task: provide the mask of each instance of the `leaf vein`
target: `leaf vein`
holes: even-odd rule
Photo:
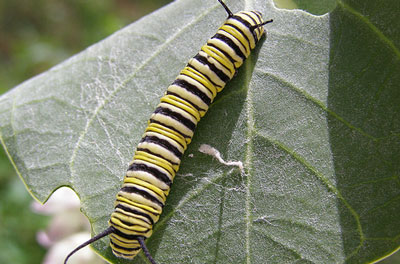
[[[371,140],[375,142],[377,142],[385,138],[386,137],[375,137],[369,134],[363,130],[361,128],[354,125],[349,121],[344,118],[332,110],[328,108],[325,104],[308,93],[304,90],[299,88],[285,80],[271,73],[266,72],[259,69],[254,69],[262,74],[266,74],[279,81],[306,99],[310,101],[337,120],[345,125],[350,129],[358,132],[362,135]]]
[[[81,144],[85,137],[88,132],[91,125],[94,121],[99,113],[112,99],[119,90],[125,87],[127,83],[135,77],[137,73],[153,60],[160,52],[166,48],[168,44],[178,37],[180,35],[188,28],[210,12],[213,9],[208,9],[202,13],[194,19],[189,23],[185,25],[169,38],[154,51],[152,55],[147,58],[136,70],[116,87],[106,98],[102,100],[93,112],[92,116],[88,119],[84,128],[80,134],[78,141],[76,143],[71,156],[70,161],[71,182],[72,182],[75,174],[74,169],[74,163],[76,156]]]
[[[381,30],[380,30],[365,16],[347,4],[340,0],[338,2],[338,4],[345,10],[352,14],[358,18],[368,26],[372,31],[374,33],[391,49],[399,61],[400,57],[400,51],[388,37],[383,34]]]

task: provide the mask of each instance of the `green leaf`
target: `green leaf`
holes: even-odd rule
[[[334,0],[274,0],[275,3],[277,7],[281,8],[292,9],[301,9],[306,11],[315,15],[322,15],[331,11],[336,7],[338,1]]]
[[[274,18],[274,23],[265,26],[268,34],[217,99],[199,125],[193,141],[183,159],[181,169],[176,178],[162,216],[147,244],[158,263],[361,263],[372,262],[398,249],[400,244],[400,42],[399,1],[350,0],[337,2],[335,11],[323,16],[314,16],[299,10],[292,11],[275,9],[271,1],[226,1],[231,10],[253,9],[261,11],[265,19]],[[60,186],[71,186],[81,197],[83,212],[88,216],[95,234],[105,229],[125,171],[149,118],[163,92],[187,62],[216,30],[227,16],[218,2],[213,0],[199,1],[178,1],[117,32],[111,36],[50,70],[20,85],[0,98],[0,126],[1,140],[13,164],[33,196],[43,202]],[[245,171],[243,176],[238,168],[226,166],[215,159],[198,151],[201,144],[208,144],[217,149],[225,160],[242,161]],[[147,263],[142,253],[131,262],[113,258],[106,238],[94,244],[96,250],[112,263]]]

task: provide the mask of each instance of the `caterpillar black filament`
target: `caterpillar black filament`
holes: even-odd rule
[[[78,247],[67,256],[64,263],[78,250],[105,236],[110,235],[110,245],[115,256],[132,260],[142,248],[150,263],[156,263],[147,250],[144,240],[151,236],[154,223],[158,221],[175,175],[179,168],[182,156],[192,138],[197,124],[206,112],[216,96],[233,77],[238,69],[254,48],[264,33],[263,26],[273,20],[263,21],[260,13],[256,11],[243,11],[233,14],[222,0],[218,0],[228,13],[228,18],[215,34],[188,63],[175,80],[168,88],[159,105],[151,116],[144,134],[136,150],[133,160],[130,164],[121,188],[116,197],[115,207],[109,222],[109,228]]]

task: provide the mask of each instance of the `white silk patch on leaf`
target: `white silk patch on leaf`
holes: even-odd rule
[[[244,167],[242,162],[240,161],[226,161],[222,158],[220,153],[218,150],[207,144],[201,144],[198,150],[202,153],[209,155],[215,158],[221,163],[228,166],[235,166],[239,168],[241,172],[242,175],[244,175]]]

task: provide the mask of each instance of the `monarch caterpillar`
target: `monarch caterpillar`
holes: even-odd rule
[[[151,116],[144,134],[139,143],[128,169],[121,188],[117,195],[114,210],[111,215],[108,228],[76,248],[66,258],[64,264],[66,264],[70,256],[80,249],[96,241],[105,236],[110,235],[110,245],[115,256],[127,259],[133,259],[142,248],[144,253],[151,263],[155,264],[144,242],[152,233],[152,227],[158,221],[175,175],[178,170],[182,156],[193,136],[196,125],[205,114],[209,106],[218,93],[222,90],[227,82],[232,79],[243,62],[250,54],[264,33],[263,25],[270,23],[272,19],[264,22],[259,11],[241,11],[235,14],[220,0],[218,0],[228,14],[228,18],[215,34],[187,64],[167,90],[156,109]]]

